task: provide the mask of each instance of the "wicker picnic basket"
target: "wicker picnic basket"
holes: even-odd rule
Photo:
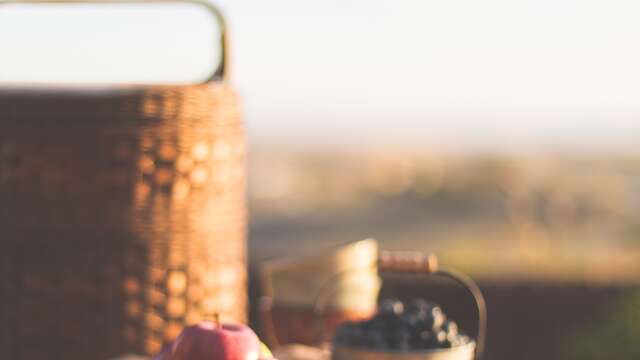
[[[123,86],[100,89],[5,87],[0,90],[0,358],[16,360],[43,359],[57,360],[104,359],[124,353],[152,354],[175,337],[184,325],[219,313],[224,320],[246,322],[247,288],[246,275],[245,143],[236,94],[224,80],[225,60],[206,84],[166,86]],[[218,11],[205,4],[222,21]]]

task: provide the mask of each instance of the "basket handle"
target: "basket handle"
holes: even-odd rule
[[[436,276],[445,277],[459,284],[465,289],[475,302],[478,322],[478,327],[475,354],[475,360],[479,360],[483,357],[486,334],[486,324],[487,320],[486,311],[486,304],[480,288],[471,278],[466,275],[456,271],[448,269],[439,269],[437,257],[433,254],[425,254],[418,252],[381,251],[377,262],[371,265],[372,267],[377,266],[380,273],[417,275],[420,276]],[[327,292],[335,281],[360,269],[350,269],[335,275],[330,279],[320,291],[316,298],[314,308],[320,328],[320,332],[324,338],[324,323],[319,319],[322,313],[326,302]],[[269,326],[273,327],[273,322],[271,321]]]
[[[216,81],[228,81],[229,71],[228,29],[225,18],[221,11],[214,5],[210,2],[206,0],[0,0],[0,5],[9,4],[169,4],[188,3],[198,5],[203,7],[211,14],[218,24],[220,31],[220,36],[221,58],[217,67],[203,83],[210,83]]]

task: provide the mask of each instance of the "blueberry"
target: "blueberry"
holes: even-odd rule
[[[411,345],[409,341],[410,340],[403,340],[399,342],[398,347],[397,349],[404,352],[407,352],[411,350]]]
[[[390,348],[395,350],[408,351],[410,348],[411,333],[404,329],[400,329],[400,330],[389,332],[386,337],[387,343]]]
[[[361,328],[365,329],[366,330],[374,330],[383,331],[385,328],[385,323],[383,318],[381,317],[375,317],[373,318],[365,321],[361,323]]]
[[[387,344],[384,336],[380,331],[376,330],[370,330],[366,332],[366,335],[368,347],[376,349],[385,349],[387,346]]]
[[[425,319],[417,314],[413,313],[406,313],[403,317],[403,324],[413,332],[419,333],[422,330],[426,329],[425,324]]]
[[[452,320],[449,320],[445,321],[442,327],[442,328],[447,334],[447,338],[450,340],[458,336],[458,328],[457,324],[453,321]]]
[[[430,310],[428,314],[428,319],[432,320],[431,321],[431,326],[434,331],[441,329],[442,326],[446,320],[446,317],[444,313],[439,306],[435,306],[430,309]]]
[[[398,316],[404,313],[404,304],[400,300],[396,299],[386,299],[381,302],[379,308],[379,313],[383,315],[393,315]]]
[[[417,315],[419,317],[423,316],[422,317],[426,315],[430,307],[430,303],[422,299],[418,298],[411,300],[407,307],[407,312],[411,314]]]
[[[443,325],[443,329],[449,333],[450,334],[458,334],[458,327],[456,323],[452,320],[447,320]]]
[[[355,345],[363,345],[364,342],[366,342],[366,335],[364,331],[364,330],[359,327],[354,327],[351,333],[350,342]]]
[[[338,343],[348,345],[360,345],[364,337],[364,333],[358,324],[342,324],[336,331],[334,337]]]
[[[452,342],[452,346],[462,346],[467,344],[471,341],[469,337],[464,335],[458,335]]]
[[[357,324],[353,323],[344,323],[339,326],[336,330],[334,336],[334,341],[337,343],[348,345],[359,335],[359,328]]]
[[[427,349],[431,347],[432,339],[434,334],[429,331],[424,330],[414,335],[411,342],[414,348],[421,349]]]
[[[414,343],[418,343],[422,341],[423,337],[422,333],[427,333],[428,335],[428,330],[426,329],[412,329],[410,330],[411,338],[411,342]]]
[[[435,349],[440,347],[440,343],[438,339],[437,333],[431,333],[431,335],[424,343],[424,348],[427,349]]]

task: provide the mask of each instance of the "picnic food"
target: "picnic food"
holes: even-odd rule
[[[217,319],[213,321],[206,321],[185,328],[173,343],[154,358],[154,360],[254,360],[271,358],[270,353],[260,341],[252,329],[244,325],[238,324],[220,323]]]
[[[415,299],[407,303],[394,299],[382,300],[375,316],[371,319],[360,322],[344,323],[337,328],[333,341],[335,345],[379,350],[384,351],[407,351],[450,348],[465,345],[471,342],[470,338],[459,331],[456,322],[447,319],[445,314],[437,304],[420,299]]]

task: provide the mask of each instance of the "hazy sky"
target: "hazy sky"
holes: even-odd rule
[[[332,144],[337,143],[365,144],[376,141],[430,146],[549,149],[555,147],[581,149],[632,147],[640,129],[640,2],[617,0],[414,0],[330,0],[316,1],[272,0],[227,0],[218,2],[228,15],[232,35],[233,81],[244,98],[249,133],[253,142]],[[210,67],[214,27],[202,12],[189,8],[134,9],[135,12],[87,10],[70,13],[68,9],[48,12],[0,7],[0,81],[191,81],[202,78]]]

